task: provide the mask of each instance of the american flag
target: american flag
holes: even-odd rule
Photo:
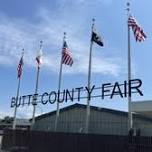
[[[18,78],[20,78],[22,74],[22,68],[24,63],[23,62],[23,56],[22,56],[19,62],[17,69],[18,74]]]
[[[139,41],[140,42],[145,40],[147,36],[146,35],[143,31],[143,30],[138,24],[135,18],[131,16],[128,18],[128,26],[132,27],[132,31],[133,30],[136,41]]]
[[[73,60],[71,56],[71,54],[68,48],[66,41],[64,41],[62,51],[62,64],[66,64],[67,65],[72,66],[73,62]]]

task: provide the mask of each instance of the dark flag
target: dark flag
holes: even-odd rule
[[[42,49],[42,45],[41,43],[40,50],[38,52],[36,59],[38,66],[39,68],[42,63],[42,53],[43,55]]]
[[[98,33],[97,34],[95,30],[92,31],[92,36],[91,41],[93,41],[98,44],[98,45],[103,46],[103,42],[100,35]]]
[[[72,66],[73,62],[73,60],[70,52],[67,45],[66,41],[64,41],[62,51],[62,64],[66,64],[67,65]]]
[[[128,27],[129,25],[132,29],[133,30],[136,41],[139,41],[140,42],[145,40],[147,36],[146,35],[143,31],[143,30],[139,25],[135,19],[134,17],[130,16],[128,19]]]

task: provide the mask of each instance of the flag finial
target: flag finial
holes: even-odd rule
[[[43,42],[41,39],[40,44],[40,50],[42,48]]]
[[[126,9],[129,15],[130,9],[130,2],[126,2],[128,3],[125,5],[127,5],[127,9]]]
[[[24,47],[22,50],[22,57],[24,54]]]
[[[62,33],[64,34],[63,38],[65,41],[66,37],[66,32]]]
[[[95,21],[94,17],[92,20],[93,26],[95,22]]]
[[[92,22],[92,31],[94,27],[95,20],[93,17]]]
[[[95,19],[93,18],[92,20],[94,24],[95,20]]]

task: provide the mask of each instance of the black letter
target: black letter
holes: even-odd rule
[[[12,97],[11,104],[11,108],[13,108],[16,104],[16,98],[14,97]]]
[[[37,99],[38,94],[34,94],[33,97],[32,105],[33,103],[33,105],[37,105],[36,101]]]
[[[111,83],[105,83],[107,84],[102,84],[102,99],[104,99],[105,94],[103,93],[107,92],[110,92],[110,90],[105,90],[105,88],[110,87]]]
[[[17,99],[16,102],[16,107],[19,107],[21,105],[21,101],[22,97],[18,97],[20,98],[15,98]]]
[[[75,88],[75,90],[78,90],[78,101],[80,101],[80,91],[84,88],[82,87],[78,87],[80,88]]]
[[[90,89],[87,87],[85,87],[88,93],[88,100],[90,100],[91,96],[91,94],[93,90],[95,87],[95,85],[92,85],[94,86]]]
[[[25,100],[26,96],[22,96],[23,101],[22,102],[22,106],[24,106],[25,102]]]
[[[48,100],[43,100],[44,96],[48,96],[48,93],[46,92],[44,93],[43,94],[41,98],[41,101],[43,105],[47,104]]]
[[[62,103],[64,101],[65,95],[65,90],[62,92],[61,93],[59,89],[58,92],[58,97],[57,101],[60,103]],[[60,101],[60,94],[63,94],[63,97]]]
[[[30,105],[31,101],[30,103],[31,97],[34,95],[28,95],[29,99],[28,101],[28,105]]]
[[[110,98],[114,97],[112,96],[115,95],[120,95],[123,99],[123,95],[119,86],[119,84],[120,83],[116,82],[113,88],[112,94],[111,94]],[[116,87],[118,90],[119,91],[115,91]]]
[[[73,101],[74,95],[74,90],[73,88],[71,92],[73,93],[71,95],[70,92],[67,88],[66,90],[66,97],[65,101],[66,103],[68,99],[69,100]],[[69,99],[68,97],[69,95]]]
[[[138,92],[140,94],[140,96],[143,96],[143,94],[142,91],[139,89],[142,84],[142,81],[140,79],[133,79],[133,80],[129,80],[129,86],[128,87],[129,87],[129,97],[131,97],[131,94],[132,94],[132,89],[136,89],[137,91],[136,93]],[[136,86],[132,86],[132,84],[136,84],[136,83],[139,83]],[[137,81],[137,82],[136,81]],[[132,83],[133,82],[133,83]],[[134,82],[135,82],[135,83]]]
[[[52,104],[54,104],[56,100],[56,97],[57,95],[55,91],[52,91],[49,95],[49,102]],[[54,100],[52,100],[50,99],[52,94],[54,94]],[[53,102],[52,103],[52,101],[53,101]]]
[[[127,81],[124,81],[124,97],[127,97]]]

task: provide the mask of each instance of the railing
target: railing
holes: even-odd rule
[[[85,134],[73,133],[62,133],[33,131],[13,130],[5,130],[2,144],[2,148],[5,150],[9,150],[16,149],[16,151],[21,152],[25,151],[28,152],[59,152],[63,151],[68,152],[121,152],[152,152],[152,137],[130,136],[105,135]]]

